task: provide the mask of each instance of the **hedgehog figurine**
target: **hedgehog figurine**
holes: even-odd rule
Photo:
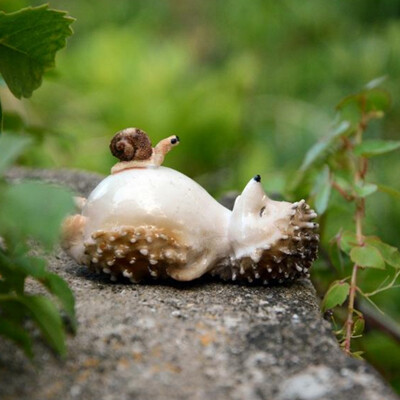
[[[193,180],[177,171],[161,166],[166,154],[180,142],[178,136],[171,136],[161,141],[153,148],[146,132],[136,128],[128,128],[116,134],[110,144],[111,151],[120,161],[111,169],[111,175],[100,182],[87,199],[77,198],[78,214],[67,217],[63,225],[62,247],[78,264],[85,264],[92,270],[110,275],[111,281],[123,276],[135,283],[145,280],[170,278],[180,281],[190,281],[207,274],[234,281],[257,282],[264,284],[285,282],[309,275],[309,270],[317,255],[319,237],[316,231],[319,225],[312,221],[317,215],[303,200],[293,203],[272,200],[264,192],[259,174],[252,178],[236,200],[232,211],[221,205]]]

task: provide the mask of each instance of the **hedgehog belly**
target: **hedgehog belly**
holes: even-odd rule
[[[92,233],[90,238],[84,243],[85,253],[88,257],[88,266],[93,270],[106,273],[111,275],[111,280],[116,280],[118,276],[123,276],[135,283],[147,278],[164,278],[168,276],[169,267],[185,266],[188,247],[181,242],[171,231],[150,225],[143,225],[138,227],[126,226],[105,230],[98,230]]]

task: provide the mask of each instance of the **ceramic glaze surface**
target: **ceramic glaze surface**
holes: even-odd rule
[[[82,211],[82,215],[88,218],[88,222],[85,228],[85,235],[89,234],[95,230],[113,228],[123,225],[137,226],[141,224],[150,225],[161,225],[169,229],[207,232],[211,233],[217,232],[219,228],[226,229],[229,211],[212,198],[200,185],[184,175],[174,170],[164,167],[150,168],[143,169],[128,169],[106,178],[94,189]],[[197,223],[189,226],[186,223],[196,217]]]
[[[124,159],[113,167],[112,174],[103,180],[93,191],[87,200],[80,198],[77,202],[80,213],[67,218],[64,224],[63,247],[78,263],[86,264],[95,271],[109,274],[113,281],[122,276],[138,283],[143,280],[168,277],[183,281],[193,280],[207,273],[229,280],[257,281],[265,284],[292,280],[307,274],[312,262],[316,257],[319,237],[315,232],[319,225],[311,221],[317,216],[304,201],[295,203],[272,201],[265,193],[258,175],[251,179],[235,203],[233,211],[228,210],[211,197],[203,188],[191,179],[175,170],[159,166],[167,152],[180,141],[176,135],[163,140],[153,150],[144,132],[134,128],[129,128],[115,135],[112,143]],[[139,146],[148,146],[137,150],[134,141],[140,139]],[[139,151],[148,157],[135,158]]]

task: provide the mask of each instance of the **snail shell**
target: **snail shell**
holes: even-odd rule
[[[116,133],[110,143],[110,149],[113,155],[121,161],[146,160],[152,156],[152,145],[147,133],[137,128],[127,128]]]

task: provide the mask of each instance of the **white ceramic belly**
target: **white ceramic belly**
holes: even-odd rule
[[[88,237],[97,230],[105,230],[121,226],[129,226],[152,225],[182,233],[189,243],[193,241],[203,241],[205,237],[226,237],[228,223],[230,211],[218,203],[198,184],[186,176],[174,170],[164,167],[157,168],[129,169],[109,176],[102,181],[91,194],[81,214],[88,218],[84,236]]]

